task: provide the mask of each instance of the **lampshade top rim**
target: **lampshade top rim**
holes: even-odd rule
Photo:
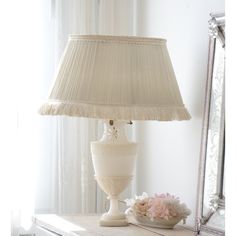
[[[84,40],[99,41],[114,42],[118,41],[119,42],[135,43],[139,43],[150,44],[148,43],[155,44],[165,44],[167,40],[162,38],[141,37],[133,36],[121,36],[103,35],[80,35],[72,34],[70,35],[69,36],[69,40]]]

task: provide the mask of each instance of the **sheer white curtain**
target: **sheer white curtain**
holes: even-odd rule
[[[96,212],[96,200],[97,186],[93,176],[93,170],[90,152],[90,141],[97,139],[98,133],[97,121],[88,119],[63,117],[52,117],[46,118],[42,117],[42,130],[41,135],[42,139],[41,148],[41,158],[37,185],[36,206],[36,212],[42,212],[71,213],[80,212],[84,213],[89,212]],[[54,70],[65,47],[69,34],[97,34],[97,9],[98,11],[97,1],[91,0],[71,0],[67,1],[63,0],[52,0],[49,11],[50,17],[48,26],[48,45],[44,45],[49,48],[52,54],[50,62],[47,61],[53,69],[47,74],[47,79],[45,83],[48,91],[53,77],[51,72]]]
[[[42,117],[37,114],[40,99],[45,99],[52,82],[54,71],[65,46],[69,34],[98,34],[135,35],[135,0],[38,0],[32,1],[28,0],[16,1],[0,3],[1,31],[1,63],[2,67],[0,87],[1,105],[1,137],[0,182],[3,193],[0,198],[1,207],[0,221],[6,228],[10,227],[10,208],[13,221],[12,228],[12,235],[19,235],[22,230],[21,226],[30,227],[29,216],[34,213],[75,213],[104,212],[106,197],[97,185],[93,177],[94,173],[91,160],[90,147],[90,141],[98,139],[102,131],[101,125],[98,121],[83,118],[53,117]],[[124,198],[130,196],[135,191],[134,184],[120,197]],[[129,138],[133,138],[132,129],[128,128]]]
[[[36,161],[38,158],[38,119],[37,112],[41,74],[42,48],[41,49],[42,26],[41,22],[43,9],[40,0],[31,1],[29,0],[16,1],[1,1],[0,6],[0,42],[0,62],[1,66],[0,73],[0,105],[1,109],[0,128],[0,185],[1,189],[0,200],[0,221],[1,235],[18,235],[20,224],[24,222],[24,226],[30,226],[30,222],[26,220],[27,216],[33,213],[34,205],[34,198]],[[11,229],[11,218],[13,219],[12,230]]]
[[[37,193],[37,202],[36,206],[37,212],[47,212],[68,213],[83,212],[81,213],[94,212],[100,212],[104,211],[105,201],[105,196],[94,180],[94,174],[91,160],[90,147],[90,141],[98,138],[102,129],[101,124],[94,120],[82,118],[52,117],[43,122],[42,134],[43,138],[41,158],[42,158],[39,173]],[[48,63],[51,63],[51,67],[55,68],[62,53],[65,47],[69,34],[99,34],[130,35],[134,35],[135,5],[134,1],[96,0],[52,0],[50,8],[51,20],[51,25],[48,31],[50,39],[50,50],[54,55]],[[47,86],[48,82],[52,78],[51,69],[46,82]],[[131,188],[122,195],[124,197],[130,194]],[[47,135],[50,129],[52,135]],[[48,147],[48,143],[53,144]]]

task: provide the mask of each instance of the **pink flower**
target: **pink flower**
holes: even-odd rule
[[[150,218],[151,220],[160,219],[169,220],[175,218],[177,218],[186,219],[187,217],[191,212],[186,206],[184,203],[180,204],[179,198],[176,197],[168,193],[166,194],[155,194],[154,197],[148,197],[147,194],[140,196],[136,196],[135,199],[127,200],[127,205],[131,206],[128,210],[133,214],[137,216],[146,216]]]
[[[150,218],[154,219],[156,218],[161,219],[165,219],[167,220],[178,217],[182,217],[181,216],[179,208],[180,202],[179,204],[179,199],[173,195],[171,195],[169,193],[165,194],[155,194],[155,197],[149,200],[149,207],[147,215],[149,215]]]

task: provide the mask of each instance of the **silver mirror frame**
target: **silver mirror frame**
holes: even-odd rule
[[[206,232],[210,233],[214,235],[225,235],[225,231],[214,227],[208,226],[206,224],[212,215],[221,207],[224,209],[224,200],[217,198],[213,200],[213,206],[215,203],[215,207],[211,209],[205,216],[203,212],[204,196],[205,179],[206,175],[206,165],[208,136],[210,111],[211,101],[212,83],[213,79],[214,60],[216,40],[220,40],[219,41],[224,49],[225,45],[225,13],[218,13],[216,14],[210,14],[211,18],[209,22],[209,41],[208,64],[207,81],[206,86],[205,101],[203,121],[202,131],[201,148],[199,168],[198,186],[197,209],[196,213],[195,230],[198,234],[201,232]],[[223,185],[223,179],[224,159],[220,165],[219,176],[217,182],[217,191],[222,191]],[[221,133],[219,138],[222,145],[223,146],[219,147],[221,152],[224,153],[224,118],[220,121],[222,122],[223,131]],[[224,117],[224,110],[224,105],[222,105],[221,116]],[[224,87],[223,90],[223,99],[222,103],[224,104]]]

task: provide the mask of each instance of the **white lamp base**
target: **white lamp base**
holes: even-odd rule
[[[103,214],[99,222],[101,226],[126,226],[128,225],[128,221],[125,214],[119,212],[118,214],[110,213],[109,212],[104,214]]]
[[[133,176],[95,176],[95,178],[102,189],[109,195],[108,199],[110,200],[110,207],[108,212],[102,215],[100,222],[101,227],[102,226],[127,226],[128,222],[124,213],[120,212],[118,205],[118,194],[124,190],[130,182]]]
[[[133,171],[137,154],[137,143],[129,142],[126,138],[124,130],[124,126],[125,122],[114,122],[114,124],[109,124],[107,121],[105,124],[105,128],[103,137],[100,141],[91,143],[92,155],[93,162],[95,173],[95,178],[102,189],[107,194],[110,201],[110,208],[108,212],[102,215],[100,222],[100,226],[127,226],[128,222],[125,214],[119,211],[118,202],[118,196],[127,186],[130,182],[133,176]]]
[[[127,218],[114,220],[110,219],[111,220],[107,219],[103,219],[103,215],[99,222],[100,226],[113,227],[119,227],[128,226],[128,222]]]

